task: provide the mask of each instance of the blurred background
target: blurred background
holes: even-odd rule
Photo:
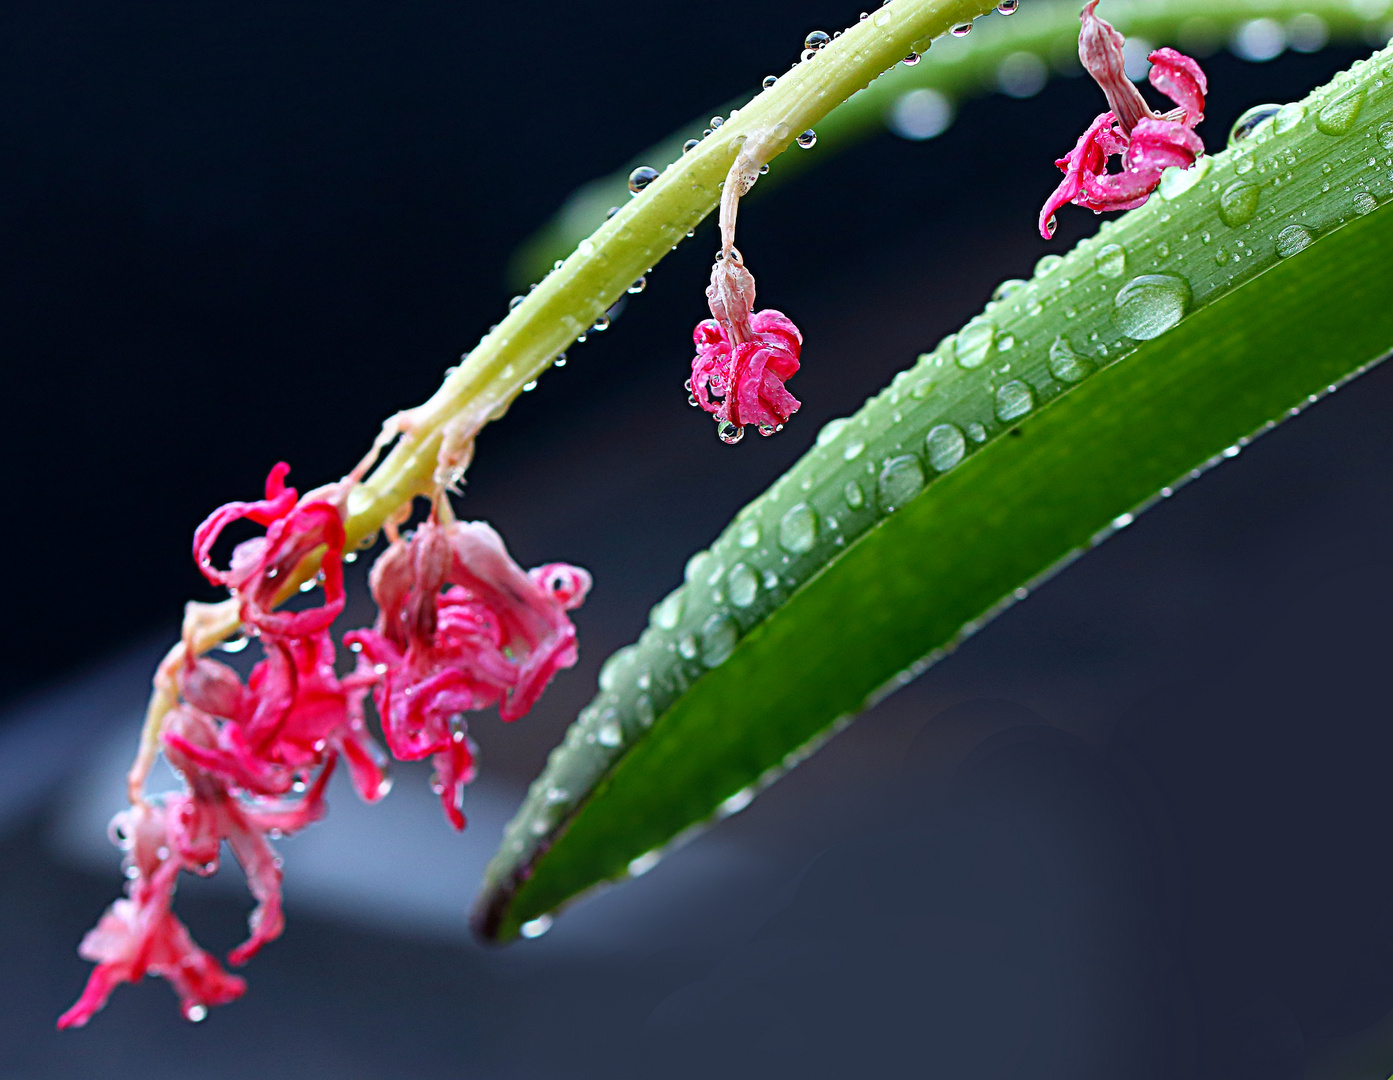
[[[418,403],[508,304],[508,258],[579,186],[790,64],[808,31],[848,25],[858,12],[820,0],[474,5],[436,0],[0,5],[0,288],[10,523],[2,533],[6,620],[0,672],[0,1077],[36,1078],[785,1076],[1384,1078],[1393,1070],[1393,870],[1389,870],[1389,542],[1393,537],[1393,371],[1376,369],[1180,492],[1014,608],[751,805],[635,882],[582,901],[545,936],[498,952],[469,941],[464,912],[503,825],[615,648],[634,639],[691,554],[808,446],[825,419],[844,414],[981,306],[995,285],[1095,228],[1091,215],[1065,212],[1052,245],[1033,226],[1061,155],[1102,105],[1096,87],[1071,76],[959,103],[947,130],[884,130],[748,204],[740,240],[766,303],[791,313],[806,334],[800,415],[780,437],[724,447],[681,389],[715,235],[709,223],[650,275],[648,288],[482,436],[461,512],[493,522],[523,565],[561,559],[590,567],[598,584],[578,618],[583,656],[524,722],[472,721],[485,776],[466,793],[467,833],[449,832],[419,770],[398,766],[394,794],[373,810],[337,788],[328,821],[285,843],[288,932],[250,965],[248,996],[189,1026],[158,980],[120,989],[87,1029],[58,1036],[52,1024],[87,978],[76,942],[120,889],[119,853],[106,842],[154,663],[174,637],[185,599],[215,599],[188,558],[192,527],[222,501],[255,496],[271,463],[285,458],[302,490],[342,475],[393,410]],[[1371,47],[1284,52],[1281,39],[1257,52],[1240,41],[1206,59],[1213,97],[1201,132],[1212,150],[1247,106],[1298,97]],[[217,953],[242,939],[249,902],[231,859],[216,880],[182,883],[177,906],[199,941]],[[368,622],[359,561],[353,625]]]

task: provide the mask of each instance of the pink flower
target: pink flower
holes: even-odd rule
[[[707,294],[712,317],[698,324],[693,335],[697,353],[692,363],[691,391],[693,403],[739,431],[723,430],[722,439],[737,441],[746,424],[755,424],[764,436],[776,433],[801,404],[784,386],[785,381],[798,371],[802,337],[796,326],[785,315],[773,309],[751,312],[755,293],[754,280],[740,260],[739,251],[733,250],[715,264]]]
[[[322,497],[297,502],[297,491],[283,484],[290,467],[282,461],[272,468],[266,483],[266,498],[253,503],[231,502],[214,511],[195,531],[194,554],[197,565],[211,583],[226,586],[240,598],[242,621],[256,631],[286,635],[304,635],[327,629],[342,610],[345,602],[341,557],[345,540],[341,508]],[[290,575],[304,559],[322,546],[321,571],[325,602],[321,607],[293,612],[274,612],[277,596]],[[232,553],[230,568],[223,572],[212,565],[212,548],[227,525],[244,518],[267,527],[266,535],[239,543]]]
[[[1041,235],[1048,240],[1054,233],[1055,210],[1069,201],[1096,211],[1129,209],[1142,205],[1158,185],[1167,166],[1189,167],[1204,150],[1202,141],[1191,131],[1203,118],[1207,79],[1195,60],[1167,47],[1151,52],[1150,83],[1179,106],[1165,115],[1154,112],[1125,74],[1122,35],[1094,13],[1098,0],[1091,0],[1083,7],[1079,49],[1081,62],[1105,93],[1111,110],[1096,117],[1071,153],[1055,163],[1066,175],[1042,209],[1039,221]],[[1110,174],[1106,168],[1112,156],[1122,157],[1122,171]]]
[[[465,825],[460,806],[463,786],[473,778],[473,758],[461,715],[497,704],[503,720],[513,720],[528,712],[557,670],[576,663],[575,628],[564,612],[581,604],[592,583],[588,572],[565,564],[550,564],[526,573],[512,560],[497,533],[484,523],[427,521],[406,540],[396,540],[374,565],[370,581],[380,614],[373,630],[352,631],[344,640],[361,652],[357,675],[378,680],[374,695],[389,748],[400,761],[433,757],[437,787],[447,817],[457,830]]]

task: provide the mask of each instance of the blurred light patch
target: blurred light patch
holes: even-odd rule
[[[1141,37],[1128,37],[1124,45],[1124,63],[1126,77],[1134,82],[1143,82],[1147,77],[1151,67],[1149,56],[1156,46]]]
[[[1043,89],[1048,80],[1048,69],[1043,60],[1033,52],[1019,51],[1006,56],[998,66],[996,78],[998,89],[1008,96],[1020,99],[1033,97]]]
[[[928,87],[907,91],[896,100],[887,117],[887,124],[893,132],[903,138],[914,141],[921,141],[933,138],[945,131],[952,123],[954,116],[953,103],[943,94]]]
[[[1286,33],[1281,24],[1270,18],[1257,18],[1241,24],[1234,34],[1230,44],[1232,51],[1241,59],[1252,62],[1267,62],[1279,56],[1286,48]]]
[[[1201,16],[1187,19],[1179,28],[1177,36],[1178,45],[1181,51],[1194,57],[1203,58],[1213,55],[1223,46],[1223,32],[1214,20]]]
[[[1301,53],[1310,53],[1317,52],[1325,46],[1329,38],[1328,28],[1324,20],[1314,13],[1304,13],[1293,17],[1287,25],[1286,34],[1287,42],[1290,48]]]

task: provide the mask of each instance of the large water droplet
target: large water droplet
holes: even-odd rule
[[[950,31],[951,35],[957,37],[965,37],[970,33],[972,26],[972,22],[965,22],[953,26]]]
[[[637,195],[658,178],[659,174],[657,170],[648,166],[640,166],[632,171],[628,180],[629,189],[632,195]]]
[[[1191,299],[1191,289],[1187,280],[1176,275],[1156,274],[1137,277],[1126,284],[1117,294],[1114,301],[1114,320],[1119,329],[1129,337],[1138,340],[1154,339],[1176,325],[1183,317]]]
[[[816,439],[816,446],[824,447],[836,439],[850,422],[848,418],[837,418],[825,424],[819,432]]]
[[[954,353],[957,364],[966,369],[972,369],[980,366],[988,360],[992,353],[997,329],[996,324],[991,320],[982,316],[976,316],[955,336]]]
[[[991,299],[997,302],[1003,301],[1029,284],[1022,279],[1007,279],[998,285],[992,294]]]
[[[801,554],[811,550],[816,540],[817,522],[816,515],[812,508],[805,503],[798,503],[785,512],[780,521],[779,532],[779,543],[782,548],[790,553]]]
[[[824,48],[830,43],[831,39],[830,35],[823,31],[816,30],[811,32],[805,37],[804,44],[805,49],[820,50]]]
[[[724,443],[731,445],[737,444],[743,439],[745,430],[744,426],[738,426],[728,421],[720,421],[717,425],[717,436]]]
[[[1323,133],[1332,136],[1342,136],[1350,131],[1356,123],[1361,110],[1366,92],[1362,88],[1326,104],[1317,115],[1316,127]]]
[[[742,562],[731,567],[727,579],[727,592],[731,603],[740,608],[748,608],[753,602],[758,592],[758,578],[754,571]]]
[[[738,629],[730,617],[721,613],[714,613],[704,623],[701,630],[702,648],[702,661],[709,667],[719,666],[733,653],[738,637]]]
[[[917,65],[920,61],[921,57],[919,53],[915,52],[910,52],[901,61],[905,66],[912,67]]]
[[[641,725],[646,728],[651,726],[656,717],[655,707],[650,697],[646,694],[641,694],[636,698],[634,708],[636,717]]]
[[[751,517],[741,522],[738,528],[737,536],[740,547],[748,549],[758,545],[761,535],[759,523]]]
[[[1382,123],[1377,131],[1377,135],[1380,145],[1386,149],[1393,150],[1393,121]]]
[[[686,633],[679,638],[677,645],[679,654],[686,659],[694,659],[698,653],[698,645],[695,636],[690,633]]]
[[[540,937],[548,931],[554,923],[551,915],[543,914],[536,918],[523,923],[520,928],[520,933],[524,938],[533,939]]]
[[[654,608],[651,618],[654,625],[661,629],[670,630],[676,627],[681,617],[684,605],[684,598],[682,593],[672,593]]]
[[[1274,118],[1273,127],[1274,133],[1283,134],[1293,129],[1307,116],[1306,106],[1300,102],[1293,102],[1282,106],[1277,112]]]
[[[1190,168],[1172,166],[1163,171],[1159,190],[1164,200],[1173,200],[1192,188],[1209,173],[1212,166],[1212,159],[1206,156],[1198,158]]]
[[[797,136],[796,142],[799,147],[805,149],[810,149],[816,144],[817,138],[816,132],[812,129],[807,129]]]
[[[633,664],[636,657],[634,646],[629,646],[613,654],[602,666],[598,679],[599,688],[607,692],[611,692],[617,689],[625,668]]]
[[[928,460],[931,467],[940,473],[950,470],[962,461],[965,455],[966,444],[964,435],[956,425],[949,423],[941,423],[930,429],[926,437]]]
[[[844,488],[844,498],[849,508],[854,510],[862,507],[864,503],[864,496],[860,487],[855,481],[848,481]]]
[[[1352,204],[1355,213],[1362,216],[1372,213],[1379,205],[1376,196],[1366,191],[1362,191],[1355,194]]]
[[[1227,146],[1232,147],[1251,138],[1260,127],[1276,116],[1282,106],[1275,104],[1262,104],[1250,108],[1240,115],[1231,128]]]
[[[1052,253],[1042,256],[1036,263],[1034,269],[1036,276],[1045,276],[1053,272],[1064,261],[1062,256]]]
[[[768,75],[763,79],[762,83],[763,89],[771,89],[778,81],[778,77],[774,75]]]
[[[1060,334],[1051,345],[1049,353],[1049,369],[1053,377],[1062,382],[1075,383],[1083,380],[1093,369],[1092,362],[1075,351],[1064,336]]]
[[[995,412],[998,419],[1004,423],[1012,421],[1028,414],[1034,407],[1034,395],[1029,385],[1019,380],[1012,380],[1002,385],[997,391],[995,397]]]
[[[1310,245],[1314,238],[1311,231],[1303,226],[1293,224],[1283,229],[1278,235],[1276,241],[1276,249],[1279,256],[1283,258],[1287,258],[1300,252]]]
[[[887,514],[900,509],[922,490],[925,484],[924,472],[917,458],[912,455],[903,455],[888,460],[884,465],[877,479],[877,496],[880,509]]]
[[[682,153],[686,154],[697,148],[700,144],[700,140],[694,138],[685,141],[682,147]]]
[[[1009,16],[1015,13],[1019,7],[1019,0],[1001,0],[997,6],[998,13],[1004,16]]]
[[[1257,209],[1260,196],[1260,188],[1247,182],[1239,181],[1228,186],[1221,194],[1219,204],[1219,216],[1224,223],[1231,227],[1238,227],[1251,220]]]
[[[858,439],[850,440],[843,451],[843,459],[847,461],[853,460],[861,454],[865,448],[865,441]]]
[[[1095,267],[1102,276],[1110,278],[1119,278],[1125,272],[1126,264],[1126,250],[1118,244],[1107,244],[1100,248],[1095,257]]]
[[[643,292],[646,287],[646,277],[641,276],[632,283],[626,290],[628,294],[638,294]]]
[[[608,748],[614,748],[620,746],[623,740],[622,729],[617,719],[609,719],[599,725],[596,735],[596,740],[599,744]]]

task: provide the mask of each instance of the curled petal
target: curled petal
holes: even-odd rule
[[[1149,57],[1152,67],[1148,77],[1155,88],[1163,93],[1185,111],[1184,124],[1191,129],[1202,121],[1207,89],[1207,79],[1197,61],[1167,46],[1153,51]]]
[[[1126,39],[1109,24],[1094,13],[1099,0],[1089,0],[1082,10],[1079,55],[1084,67],[1103,91],[1124,135],[1129,133],[1142,118],[1154,115],[1138,90],[1126,75],[1123,48]]]
[[[466,821],[462,811],[463,788],[475,778],[474,749],[462,729],[453,730],[449,746],[433,755],[436,774],[435,781],[446,817],[452,827],[459,831],[465,829]]]
[[[582,568],[563,563],[551,563],[529,570],[528,574],[535,584],[546,592],[565,610],[575,609],[583,603],[593,583],[592,575]]]
[[[1052,220],[1058,208],[1079,199],[1085,176],[1097,176],[1104,172],[1109,155],[1120,142],[1114,130],[1115,118],[1111,112],[1105,112],[1097,117],[1080,138],[1070,154],[1055,163],[1066,174],[1042,209],[1039,220],[1040,234],[1048,240],[1053,234]]]
[[[773,428],[785,423],[801,404],[784,387],[783,380],[795,373],[799,366],[797,357],[785,348],[760,342],[751,342],[736,347],[731,368],[732,389],[727,412],[727,419],[738,426],[754,424],[764,428]]]

